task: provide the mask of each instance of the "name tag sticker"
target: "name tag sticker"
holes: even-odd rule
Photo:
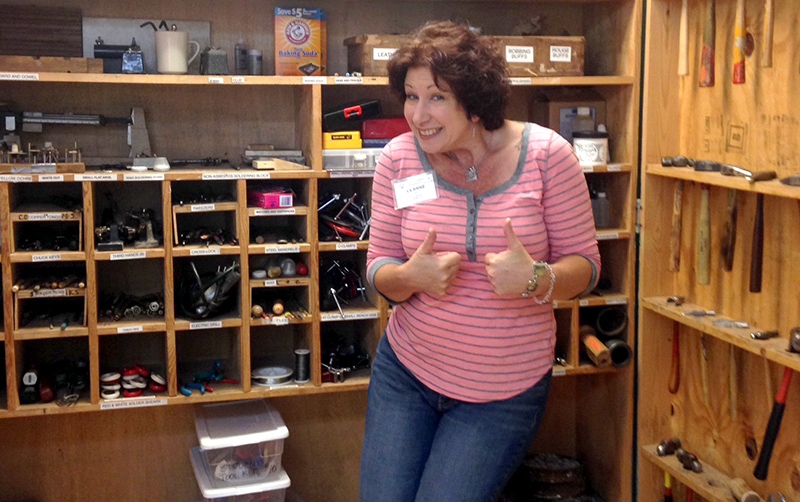
[[[434,200],[438,198],[438,191],[433,173],[425,173],[401,179],[392,181],[393,186],[395,209],[401,209],[418,204]]]

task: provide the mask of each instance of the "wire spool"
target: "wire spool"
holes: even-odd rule
[[[618,338],[614,338],[605,342],[606,347],[609,349],[611,358],[611,364],[616,368],[622,368],[626,366],[631,362],[633,354],[631,347],[623,340]]]
[[[279,385],[287,383],[292,379],[293,371],[289,368],[278,366],[268,366],[266,367],[257,368],[252,371],[251,376],[253,385],[262,386],[270,386]]]
[[[623,333],[627,326],[627,312],[626,307],[613,306],[602,309],[598,314],[595,321],[595,326],[599,335],[606,337],[613,337],[618,336]]]
[[[306,349],[297,349],[294,351],[295,357],[295,381],[298,383],[307,383],[310,379],[310,350]]]

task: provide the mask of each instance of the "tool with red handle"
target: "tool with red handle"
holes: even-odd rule
[[[762,284],[763,251],[764,239],[764,194],[757,194],[756,210],[753,235],[751,260],[750,279],[749,291],[755,293],[760,292]]]
[[[700,87],[713,87],[715,83],[715,39],[716,35],[715,30],[715,0],[707,0],[706,13],[701,60]]]
[[[792,368],[785,368],[782,382],[774,402],[771,414],[765,434],[758,461],[754,471],[754,478],[764,481],[767,477],[769,465],[775,442],[779,433],[789,387],[793,373]]]
[[[734,33],[733,56],[733,84],[740,84],[745,83],[745,62],[746,40],[745,15],[745,0],[737,0]]]
[[[669,380],[668,389],[671,394],[677,393],[680,385],[680,344],[679,339],[680,327],[680,323],[674,321],[673,326],[673,346],[671,370]]]

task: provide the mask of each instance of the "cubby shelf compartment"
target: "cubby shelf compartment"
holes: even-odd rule
[[[700,497],[709,502],[736,502],[729,488],[731,479],[701,459],[703,466],[703,472],[699,473],[684,469],[675,455],[670,455],[661,457],[656,454],[657,445],[642,445],[640,454],[640,458],[647,460],[661,470],[670,474],[676,481],[691,489]]]
[[[768,181],[748,182],[743,177],[723,175],[717,172],[698,172],[690,168],[668,168],[657,165],[647,165],[646,174],[669,178],[695,182],[708,185],[727,188],[779,197],[794,199],[800,199],[800,188],[783,184],[777,179]]]
[[[713,325],[713,321],[723,319],[732,319],[724,315],[706,316],[684,316],[683,312],[695,310],[706,310],[702,306],[686,302],[679,307],[667,302],[667,297],[651,297],[641,299],[641,304],[643,308],[673,320],[691,328],[738,347],[744,350],[790,368],[796,371],[800,371],[800,355],[791,353],[787,351],[788,340],[780,337],[767,340],[755,340],[750,337],[750,333],[760,328],[753,326],[747,328],[722,328]]]
[[[369,246],[369,241],[365,240],[363,241],[341,242],[319,242],[319,252],[350,251],[354,250],[363,251],[367,250]]]

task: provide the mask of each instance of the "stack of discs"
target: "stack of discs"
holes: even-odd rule
[[[166,391],[166,382],[165,378],[158,374],[150,372],[141,365],[135,365],[132,367],[125,368],[120,372],[111,372],[103,374],[100,378],[101,384],[101,396],[104,400],[108,400],[123,397],[127,398],[140,397],[146,388],[149,388],[152,392],[157,393]]]
[[[584,502],[584,494],[586,490],[586,481],[581,462],[574,458],[548,453],[527,455],[522,464],[517,470],[512,481],[511,490],[516,499],[534,502]],[[595,500],[589,497],[586,501]]]
[[[293,371],[290,368],[278,366],[265,366],[253,370],[251,374],[252,384],[256,386],[270,387],[284,384],[292,382]]]

